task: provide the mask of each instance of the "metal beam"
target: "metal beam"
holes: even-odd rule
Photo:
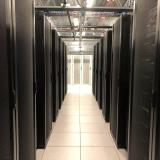
[[[79,42],[79,39],[76,39],[74,42],[73,38],[66,38],[68,39],[63,38],[63,40],[67,43],[75,42]],[[95,39],[82,39],[82,43],[85,42],[92,42],[93,43],[98,41]]]
[[[96,7],[88,8],[72,7],[67,7],[63,8],[65,7],[51,6],[36,6],[35,9],[39,11],[41,11],[48,12],[48,16],[49,14],[49,12],[55,11],[69,11],[73,12],[71,11],[87,12],[87,11],[90,12],[110,12],[114,13],[112,12],[116,13],[133,12],[133,8],[119,7]]]
[[[69,11],[67,11],[68,18],[72,32],[73,34],[74,39],[75,38],[75,34],[73,25],[72,24],[70,16]]]
[[[57,30],[57,32],[62,32],[63,33],[67,32],[71,32],[74,33],[72,32],[79,33],[79,32],[80,31],[76,30],[71,29],[73,30],[69,29],[60,29],[62,30]],[[97,33],[104,33],[106,31],[104,30],[82,30],[85,32],[90,33],[94,33],[92,32]]]
[[[74,28],[72,24],[70,14],[68,10],[67,13],[67,14],[70,25],[70,27],[72,31],[74,39],[75,39],[75,35]],[[63,8],[65,8],[67,3],[67,2],[68,1],[64,0],[64,4]]]
[[[87,29],[112,29],[114,27],[112,26],[85,26],[82,28]],[[71,27],[69,26],[65,26],[61,27],[57,27],[57,29],[67,29]],[[76,26],[76,28],[77,28],[77,27]]]
[[[94,28],[97,29],[95,28],[99,29],[97,28],[102,29],[112,29],[114,27],[110,26],[84,26],[84,28],[92,28],[90,29]]]
[[[84,36],[83,35],[82,40],[85,39],[100,39],[104,37],[101,36]],[[74,38],[71,36],[59,36],[62,38]],[[78,40],[80,37],[81,36],[76,36],[75,39],[77,38]]]

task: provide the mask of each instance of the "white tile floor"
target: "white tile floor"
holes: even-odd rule
[[[37,150],[37,160],[126,160],[127,158],[126,152],[123,150],[117,150],[115,146],[112,138],[110,134],[109,124],[105,123],[104,118],[103,120],[102,114],[94,97],[92,94],[90,86],[69,86],[68,93],[64,101],[58,117],[57,122],[53,126],[53,130],[46,149],[45,151],[41,150]]]

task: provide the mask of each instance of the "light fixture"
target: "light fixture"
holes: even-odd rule
[[[66,7],[70,7],[70,4],[68,3],[67,2]]]
[[[93,4],[94,0],[87,0],[86,3],[87,3],[87,7],[90,8],[94,5]]]
[[[74,18],[73,20],[74,24],[74,26],[79,26],[79,19],[78,18]]]
[[[82,36],[85,36],[86,34],[87,33],[83,31],[82,34]]]

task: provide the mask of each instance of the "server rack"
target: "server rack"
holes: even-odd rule
[[[157,46],[156,51],[155,72],[154,81],[154,85],[153,90],[156,91],[155,97],[153,102],[152,103],[153,107],[152,112],[154,116],[153,125],[153,138],[151,154],[152,152],[152,158],[155,160],[159,160],[160,158],[160,122],[160,109],[159,107],[160,101],[159,97],[160,93],[160,70],[159,72],[160,64],[160,57],[159,53],[160,47],[159,43],[160,41],[160,34],[159,36],[160,29],[159,27],[160,25],[158,21],[156,35],[156,40]],[[160,17],[160,10],[159,9],[157,13],[158,20]],[[159,7],[160,2],[159,0],[158,5]]]
[[[16,30],[16,42],[17,64],[17,73],[18,95],[18,127],[19,133],[18,131],[19,139],[19,159],[26,160],[35,160],[35,123],[34,102],[33,97],[34,99],[33,84],[33,62],[34,36],[33,32],[34,22],[34,5],[32,0],[23,1],[19,0],[15,0],[15,16],[16,26],[15,24]]]
[[[93,60],[93,72],[92,76],[93,74],[92,81],[92,91],[94,95],[95,95],[96,86],[95,88],[96,80],[95,82],[96,76],[95,78],[96,72],[96,44],[94,47]]]
[[[56,121],[56,118],[58,114],[59,108],[59,40],[57,32],[54,30],[52,30],[52,73],[53,71],[52,76],[52,84],[53,88],[52,86],[53,96],[52,96],[53,98],[53,121]]]
[[[153,124],[154,125],[153,134],[154,135],[153,138],[152,148],[151,152],[152,154],[152,158],[155,160],[159,160],[160,158],[160,122],[159,124],[160,118],[160,110],[158,106],[159,102],[159,97],[156,98],[158,98],[157,101],[157,103],[158,101],[157,106],[154,112],[155,112],[155,120]],[[158,96],[160,92],[158,90]],[[160,65],[160,62],[158,62],[159,63]],[[158,79],[159,81],[159,76]]]
[[[0,55],[0,72],[2,73],[1,82],[1,88],[0,99],[1,109],[0,114],[1,124],[0,128],[1,130],[0,151],[0,159],[13,159],[15,160],[20,159],[27,160],[25,159],[35,160],[35,129],[34,116],[33,93],[33,42],[33,36],[32,32],[33,26],[33,6],[32,1],[23,2],[16,0],[14,1],[0,1],[0,11],[2,16],[0,18],[0,30],[1,34],[0,39],[1,39],[0,44],[2,51]],[[23,18],[26,16],[26,19]]]
[[[122,15],[117,21],[114,25],[113,30],[113,44],[112,42],[113,47],[113,51],[112,72],[112,91],[111,112],[110,120],[111,124],[111,132],[113,136],[116,143],[117,147],[122,148],[127,148],[128,130],[128,122],[129,102],[129,91],[130,71],[130,67],[131,47],[131,33],[132,19],[130,15]]]
[[[66,62],[67,64],[66,59],[66,46],[64,42],[63,45],[63,49],[64,47],[63,52],[63,57],[62,55],[63,61],[62,59],[63,63],[63,74],[62,72],[63,76],[63,100],[64,100],[66,93],[67,82],[66,79],[67,79],[66,66],[67,65]]]
[[[65,68],[65,43],[63,44],[64,46],[63,45],[64,49],[64,50],[62,58],[63,64],[63,72],[62,70],[63,74],[63,101],[65,97],[65,84],[66,86],[65,81],[65,75],[66,77]]]
[[[52,50],[51,43],[52,41],[51,32],[52,34],[51,29],[51,25],[47,19],[46,18],[45,16],[45,21],[44,26],[45,24],[45,31],[44,29],[45,36],[44,40],[45,44],[44,43],[45,47],[45,64],[46,80],[45,84],[46,86],[46,133],[47,141],[49,137],[52,129],[52,110],[53,112],[52,104],[53,100],[52,102]]]
[[[36,106],[37,120],[37,148],[45,148],[52,128],[52,101],[51,96],[52,98],[52,92],[51,87],[52,89],[51,77],[52,73],[51,64],[51,36],[50,38],[51,32],[51,27],[46,17],[42,14],[37,12],[36,15],[35,29],[36,33],[36,68],[37,88]]]
[[[99,53],[99,44],[100,46],[99,41],[96,46],[96,54],[95,59],[96,57],[96,81],[95,79],[96,83],[96,96],[95,94],[96,100],[98,100],[98,79],[100,78],[98,78],[99,64],[99,55],[98,57]]]
[[[64,97],[64,60],[63,62],[64,58],[63,59],[64,55],[64,43],[62,40],[62,51],[61,55],[62,53],[61,58],[61,68],[62,66],[61,71],[61,76],[62,74],[61,81],[61,87],[62,85],[61,91],[61,95],[62,99],[61,97],[63,103]]]
[[[65,76],[64,79],[65,77],[64,83],[65,87],[65,91],[64,92],[66,96],[67,90],[67,84],[68,86],[67,77],[67,71],[68,73],[67,64],[67,46],[65,45],[64,58],[64,66]]]
[[[98,78],[97,83],[98,83],[97,86],[97,93],[98,91],[97,95],[97,99],[99,106],[100,110],[101,108],[101,102],[102,94],[101,96],[102,90],[102,62],[103,54],[102,50],[103,44],[103,39],[101,39],[98,46],[98,51],[97,55],[98,59],[98,75],[96,76],[98,76],[97,80]]]
[[[130,124],[129,147],[129,160],[144,159],[148,160],[153,158],[153,154],[154,156],[153,149],[155,153],[154,139],[155,137],[159,139],[156,135],[155,123],[156,117],[155,115],[159,113],[159,108],[157,104],[159,97],[159,84],[157,80],[157,72],[159,75],[159,64],[156,63],[159,61],[159,54],[160,53],[156,54],[156,49],[159,44],[156,38],[159,36],[158,31],[159,27],[157,26],[159,22],[157,22],[157,16],[158,0],[151,1],[147,0],[143,0],[139,1],[136,1],[136,10],[134,14],[134,26],[133,47],[134,61],[132,71],[133,69],[132,80],[132,92],[130,112],[130,120],[131,118]],[[155,158],[153,159],[159,158],[158,152]]]
[[[15,42],[16,34],[15,29],[16,29],[14,25],[15,23],[15,9],[12,4],[10,6],[10,1],[8,0],[1,0],[0,3],[0,36],[0,73],[1,76],[0,81],[0,122],[1,120],[0,127],[0,159],[15,160],[17,160],[19,155],[18,146],[18,121],[17,123],[18,117],[18,108],[17,103],[18,105],[17,94],[17,85],[16,76],[17,78],[16,69],[16,53],[15,49],[16,41]]]
[[[62,40],[59,36],[59,108],[61,108],[62,98],[62,57],[63,47]]]
[[[111,63],[112,47],[112,30],[108,31],[107,31],[104,37],[104,43],[103,48],[104,50],[103,55],[104,53],[103,60],[103,64],[102,81],[103,86],[102,89],[102,111],[104,118],[107,121],[105,122],[109,122],[110,112],[110,106],[111,106],[110,104],[111,100],[110,102],[111,96],[110,90],[111,82],[110,84],[111,80]]]
[[[60,41],[59,46],[59,50],[60,48],[59,53],[59,69],[60,73],[59,80],[60,84],[59,82],[59,91],[60,89],[59,93],[60,97],[60,102],[59,107],[61,108],[62,103],[64,99],[63,93],[64,94],[63,92],[64,88],[63,82],[64,78],[64,74],[63,70],[64,66],[64,60],[63,62],[64,58],[63,59],[64,55],[64,43],[62,39],[63,38],[59,38],[59,43]]]
[[[103,79],[103,68],[104,54],[104,47],[103,49],[104,45],[104,38],[101,39],[101,45],[102,43],[101,48],[101,56],[102,54],[101,59],[101,65],[100,78],[100,107],[102,110],[103,96],[103,86],[104,88]]]

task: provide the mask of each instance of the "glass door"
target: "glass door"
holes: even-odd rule
[[[67,63],[68,61],[67,67],[68,65],[68,75],[67,73],[68,84],[75,85],[77,84],[92,85],[92,62],[93,56],[91,55],[68,55],[68,56],[67,60],[68,59]]]
[[[74,55],[73,58],[74,65],[73,68],[73,81],[74,79],[73,83],[76,84],[81,84],[81,56],[79,55]]]
[[[83,55],[82,58],[82,84],[92,85],[92,56],[90,55]]]

